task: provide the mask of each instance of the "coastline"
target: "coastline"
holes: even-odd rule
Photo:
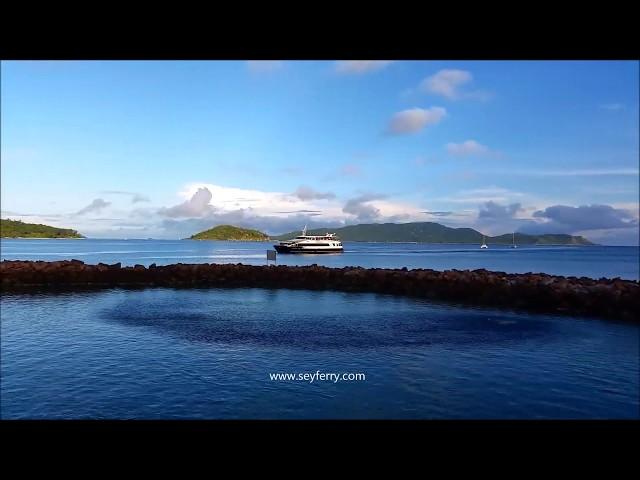
[[[482,269],[468,270],[393,269],[352,267],[334,268],[317,266],[255,266],[239,264],[182,264],[121,267],[121,263],[89,265],[79,260],[52,261],[5,261],[0,262],[1,290],[7,292],[66,289],[74,291],[83,289],[159,287],[183,288],[220,287],[240,288],[245,287],[344,291],[379,293],[423,298],[469,305],[507,308],[539,313],[605,318],[640,323],[640,282],[631,280],[566,277],[541,273],[510,274]]]
[[[125,239],[117,238],[98,238],[76,237],[0,237],[3,240],[100,240],[116,240],[120,241],[137,240],[172,240],[170,239],[162,239],[158,238],[148,239],[139,239],[129,238]],[[422,242],[408,241],[404,242],[394,241],[383,242],[379,241],[357,240],[349,240],[342,243],[364,243],[387,244],[406,244],[429,245],[477,245],[477,243],[463,242]],[[278,242],[281,240],[272,239],[260,240],[238,239],[206,239],[184,238],[176,241],[182,241],[186,240],[193,241],[237,242],[268,243]],[[587,247],[608,246],[594,243],[588,244],[556,243],[547,243],[543,244],[537,243],[523,243],[517,245],[529,247],[535,246],[544,247],[548,246],[553,247],[563,246],[570,247]],[[486,243],[490,246],[512,246],[508,243]],[[623,246],[636,246],[634,245],[620,245]]]
[[[191,238],[185,238],[180,240],[199,241],[205,241],[228,242],[244,242],[263,243],[267,243],[272,241],[267,239],[267,240],[263,239],[259,240],[243,239],[211,239]]]

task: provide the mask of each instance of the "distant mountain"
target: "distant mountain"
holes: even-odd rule
[[[269,236],[257,230],[247,229],[230,225],[219,225],[208,230],[192,235],[189,239],[198,240],[212,240],[235,241],[265,241],[269,240]]]
[[[3,238],[85,238],[81,235],[75,230],[58,228],[40,224],[25,223],[18,220],[0,219],[0,236]]]
[[[482,233],[470,228],[452,228],[433,222],[415,222],[411,223],[360,224],[347,226],[339,228],[324,228],[308,230],[307,235],[320,235],[328,232],[337,234],[342,241],[380,242],[448,243],[481,244],[483,237]],[[561,245],[593,245],[590,241],[581,236],[573,236],[565,234],[555,234],[531,235],[516,233],[515,238],[516,244]],[[486,236],[486,244],[512,244],[512,234],[506,234],[494,237]],[[289,239],[301,234],[301,230],[272,237],[273,239],[282,240]]]

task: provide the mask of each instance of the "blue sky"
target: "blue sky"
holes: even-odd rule
[[[435,221],[451,226],[470,226],[490,235],[513,231],[581,234],[601,244],[638,244],[639,62],[384,61],[180,62],[159,61],[39,62],[2,62],[1,216],[74,228],[89,236],[107,238],[180,238],[221,222],[257,227],[273,234],[311,226],[380,222]]]

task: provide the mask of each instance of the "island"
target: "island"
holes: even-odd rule
[[[452,228],[433,222],[411,222],[407,223],[359,224],[335,228],[329,227],[307,230],[307,235],[323,235],[328,232],[335,233],[342,241],[363,242],[428,243],[481,244],[484,240],[487,244],[510,245],[515,240],[516,245],[595,245],[584,237],[565,234],[552,234],[532,235],[516,232],[515,235],[509,233],[497,236],[485,236],[473,228]],[[300,230],[272,237],[277,240],[285,240],[293,238],[301,234]]]
[[[0,219],[0,236],[3,238],[17,238],[50,239],[62,238],[79,239],[86,238],[75,230],[71,229],[59,228],[41,224],[26,223],[19,220]]]
[[[257,230],[243,228],[230,225],[219,225],[210,229],[200,232],[188,238],[192,240],[204,240],[227,241],[269,241],[269,236],[264,233]]]

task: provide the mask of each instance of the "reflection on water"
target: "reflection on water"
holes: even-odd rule
[[[638,418],[639,328],[629,324],[438,305],[422,300],[371,294],[253,289],[154,289],[132,291],[116,289],[82,293],[4,295],[1,304],[2,418]],[[367,381],[336,383],[273,382],[268,373],[283,372],[363,372]]]
[[[123,301],[100,312],[100,318],[132,326],[144,326],[191,341],[233,344],[275,346],[312,349],[374,348],[400,346],[417,346],[437,344],[480,344],[515,341],[553,334],[553,323],[541,317],[524,317],[513,314],[467,310],[462,316],[456,308],[434,307],[424,303],[424,311],[419,320],[403,317],[402,311],[408,307],[405,301],[395,301],[393,297],[360,295],[350,298],[349,294],[331,293],[326,296],[328,303],[323,301],[323,295],[317,295],[312,313],[306,310],[310,305],[286,301],[289,291],[268,291],[260,297],[283,309],[274,309],[267,318],[261,305],[245,298],[225,302],[225,309],[213,308],[209,305],[197,304],[179,305],[169,297],[149,303],[148,298],[128,297]],[[374,311],[378,301],[397,305],[398,311]],[[341,296],[347,307],[345,311],[336,311],[331,307],[335,296]],[[414,307],[421,303],[416,301]]]

